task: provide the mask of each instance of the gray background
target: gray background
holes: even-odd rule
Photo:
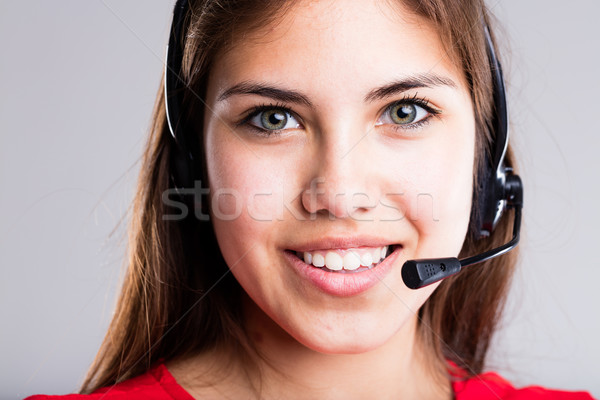
[[[124,255],[126,217],[139,167],[139,160],[163,66],[162,61],[173,1],[149,2],[122,0],[0,1],[0,7],[0,215],[0,398],[13,399],[36,393],[60,394],[76,390],[99,346],[112,313]],[[526,188],[522,260],[504,322],[493,347],[490,365],[519,386],[533,384],[569,389],[586,389],[600,397],[599,289],[600,267],[597,255],[600,220],[598,201],[598,125],[600,77],[597,71],[600,3],[593,0],[573,0],[568,3],[542,0],[488,2],[504,26],[504,43],[511,48],[510,59],[505,62],[509,83],[513,136]]]

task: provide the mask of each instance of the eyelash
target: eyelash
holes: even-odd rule
[[[393,102],[384,108],[382,115],[390,111],[392,107],[400,103],[407,103],[416,105],[427,111],[429,115],[418,122],[404,125],[396,124],[390,124],[393,131],[404,131],[418,129],[429,123],[430,118],[440,115],[441,111],[433,107],[428,99],[416,94],[412,96],[406,96]],[[280,133],[283,130],[273,130],[263,129],[249,123],[250,120],[262,112],[273,110],[280,110],[293,116],[300,122],[300,118],[288,107],[281,103],[264,103],[250,109],[236,126],[245,126],[253,130],[263,136],[269,136]]]

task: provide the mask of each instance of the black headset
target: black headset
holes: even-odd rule
[[[184,50],[185,19],[189,6],[188,0],[177,0],[174,12],[167,52],[164,81],[164,94],[167,122],[171,134],[176,144],[171,160],[171,180],[175,189],[179,190],[192,187],[194,183],[194,171],[195,155],[193,151],[193,145],[187,136],[180,120],[182,100],[186,85],[182,78],[182,65]]]
[[[479,175],[477,202],[477,211],[471,216],[477,238],[487,237],[491,234],[506,209],[514,207],[513,236],[510,241],[501,246],[465,259],[449,258],[411,260],[405,262],[402,268],[402,277],[408,287],[415,289],[423,287],[455,274],[464,267],[491,259],[509,251],[518,245],[521,221],[521,211],[523,204],[523,187],[520,177],[505,165],[505,157],[508,145],[508,114],[502,70],[494,49],[488,26],[484,23],[485,38],[493,82],[494,114],[489,126],[493,139],[490,157],[485,151],[483,172]],[[172,183],[175,189],[180,191],[193,186],[196,169],[200,161],[193,151],[193,145],[180,121],[182,98],[187,86],[181,77],[184,45],[185,21],[189,8],[189,0],[176,0],[167,54],[165,73],[165,91],[164,95],[167,121],[171,134],[176,144],[174,153],[171,159]]]

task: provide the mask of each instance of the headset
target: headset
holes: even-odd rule
[[[188,0],[177,0],[173,14],[173,19],[166,55],[164,83],[164,99],[166,111],[167,123],[172,136],[176,144],[174,152],[171,158],[171,179],[174,189],[179,192],[186,188],[192,187],[194,178],[194,167],[196,162],[191,141],[187,136],[184,127],[180,122],[182,98],[187,85],[181,77],[184,48],[183,36],[185,32],[185,18],[188,12],[189,4]]]
[[[516,247],[520,238],[521,212],[523,205],[523,185],[520,177],[504,164],[509,138],[508,113],[503,75],[501,65],[497,58],[488,26],[484,21],[484,30],[488,57],[492,74],[493,86],[494,114],[488,125],[493,137],[490,156],[486,151],[484,157],[484,168],[478,179],[477,212],[471,215],[471,223],[475,224],[475,235],[477,239],[489,236],[493,231],[501,217],[507,209],[514,208],[514,215],[512,239],[503,245],[473,256],[459,260],[455,257],[443,258],[409,260],[404,263],[401,273],[404,282],[411,290],[424,287],[456,274],[464,267],[479,263],[504,254]],[[183,38],[185,19],[189,10],[189,0],[176,0],[166,60],[164,93],[167,121],[170,132],[176,144],[176,149],[171,160],[172,184],[177,191],[193,186],[195,167],[199,162],[193,153],[191,143],[180,121],[181,111],[181,98],[186,86],[181,77],[184,42]]]

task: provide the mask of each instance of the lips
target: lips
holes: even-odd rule
[[[314,259],[310,265],[298,256],[299,251],[289,249],[284,251],[284,256],[291,267],[298,273],[301,278],[320,290],[330,295],[341,297],[354,296],[366,291],[377,284],[386,277],[402,250],[402,246],[389,244],[387,254],[383,259],[368,266],[361,266],[353,270],[346,270],[342,260],[342,269],[334,256],[332,267],[337,269],[330,269],[326,259],[325,266],[319,267],[314,265]],[[341,247],[308,251],[312,254],[321,254],[325,252],[336,255],[343,253],[351,254],[354,249],[362,249],[363,253],[378,247],[357,246],[353,247]]]

